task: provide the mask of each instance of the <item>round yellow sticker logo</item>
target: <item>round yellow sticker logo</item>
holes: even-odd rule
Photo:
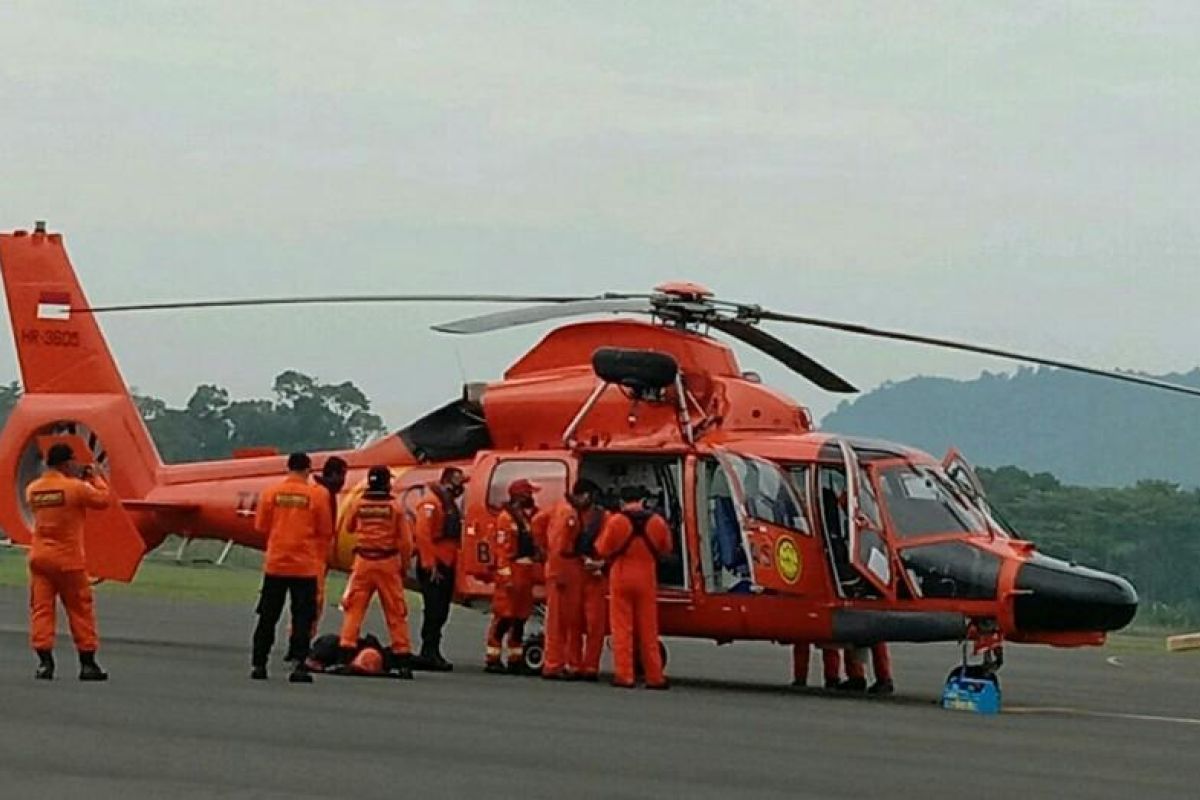
[[[778,573],[788,583],[796,583],[800,577],[802,565],[799,551],[794,540],[789,537],[782,537],[776,542],[775,557]]]

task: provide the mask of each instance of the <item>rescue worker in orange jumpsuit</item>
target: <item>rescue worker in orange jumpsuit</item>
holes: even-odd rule
[[[391,492],[391,472],[385,465],[370,468],[365,494],[352,502],[347,511],[348,531],[357,536],[354,562],[343,601],[344,617],[340,632],[341,662],[348,663],[354,658],[362,623],[373,595],[378,594],[391,638],[391,659],[387,666],[388,673],[401,679],[411,679],[411,649],[402,577],[412,554],[413,545],[411,537],[403,523],[404,511]]]
[[[583,561],[583,649],[581,679],[590,682],[598,681],[601,659],[609,625],[609,578],[605,563],[596,552],[596,544],[607,520],[612,512],[602,505],[597,493],[596,500],[589,509],[581,514],[581,527],[575,546]],[[618,500],[614,508],[620,508]]]
[[[865,691],[869,694],[885,696],[895,693],[891,666],[890,653],[886,643],[878,642],[868,648],[846,648],[845,657],[847,679],[836,687],[842,691],[857,692]],[[868,689],[866,678],[865,652],[869,649],[875,681]]]
[[[646,509],[642,502],[646,491],[640,487],[623,487],[621,491],[621,510],[607,518],[596,546],[596,553],[610,565],[610,600],[609,611],[614,659],[613,686],[628,688],[635,687],[634,660],[635,637],[640,662],[643,666],[647,689],[667,689],[669,685],[663,671],[663,661],[659,646],[657,605],[657,562],[671,551],[671,534],[665,518]]]
[[[524,657],[524,627],[533,609],[534,562],[537,553],[532,524],[533,517],[537,512],[534,494],[541,489],[526,479],[517,479],[508,486],[509,500],[497,517],[494,545],[492,616],[486,638],[485,671],[495,673],[524,674],[525,670]],[[502,658],[506,639],[507,643],[507,666]]]
[[[305,664],[311,639],[319,574],[325,568],[327,547],[332,535],[332,515],[328,490],[307,481],[312,459],[306,453],[292,453],[287,460],[288,477],[263,492],[258,506],[255,528],[267,537],[263,582],[257,610],[259,618],[253,637],[251,679],[263,680],[267,679],[267,661],[274,641],[276,628],[286,600],[290,597],[292,615],[289,652],[299,657],[288,680],[297,683],[311,683],[312,679]]]
[[[835,689],[839,687],[842,661],[840,649],[832,647],[819,647],[822,658],[823,685],[825,689]],[[801,688],[806,687],[811,657],[811,649],[813,645],[809,642],[801,642],[793,645],[793,686]]]
[[[26,488],[25,498],[34,515],[32,543],[27,562],[30,585],[31,645],[40,660],[34,677],[43,680],[53,680],[55,669],[53,654],[56,620],[56,598],[61,600],[67,612],[70,630],[78,653],[81,681],[104,681],[108,676],[95,661],[98,640],[91,587],[86,573],[83,537],[86,509],[103,509],[109,504],[109,490],[104,480],[89,467],[77,470],[72,449],[66,444],[60,443],[50,446],[45,459],[46,471]]]
[[[578,550],[583,519],[600,519],[599,514],[593,514],[600,487],[584,478],[575,484],[570,494],[550,510],[546,549],[546,618],[545,661],[541,677],[551,680],[576,680],[583,675],[583,639],[585,626],[584,603],[585,572],[582,553]]]
[[[415,529],[415,543],[419,557],[417,574],[424,607],[421,634],[422,642],[420,654],[413,662],[413,668],[435,671],[450,671],[454,666],[441,655],[442,630],[448,618],[455,585],[455,573],[462,531],[461,512],[457,504],[468,480],[461,469],[447,466],[442,472],[438,482],[429,484],[428,490],[417,506]]]

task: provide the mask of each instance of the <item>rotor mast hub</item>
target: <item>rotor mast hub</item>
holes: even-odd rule
[[[713,292],[705,286],[692,282],[680,281],[661,283],[653,288],[655,292],[682,300],[701,301],[714,296]]]

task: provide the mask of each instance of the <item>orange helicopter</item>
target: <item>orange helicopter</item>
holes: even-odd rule
[[[1134,588],[1123,578],[1044,556],[999,520],[969,464],[954,451],[941,461],[915,449],[817,431],[808,410],[741,370],[731,349],[709,335],[720,332],[768,354],[828,392],[855,392],[853,385],[759,326],[762,321],[795,323],[1036,363],[1194,395],[1200,390],[988,347],[800,316],[715,299],[707,289],[690,283],[666,283],[650,293],[573,297],[458,296],[290,297],[89,307],[59,235],[37,228],[0,235],[0,262],[25,391],[0,437],[0,526],[17,544],[29,541],[31,516],[22,490],[38,474],[43,454],[53,442],[68,441],[85,462],[104,467],[121,502],[87,519],[86,546],[89,570],[94,577],[129,581],[144,555],[171,534],[227,540],[262,550],[264,542],[252,526],[258,494],[285,472],[284,458],[269,449],[238,453],[230,460],[174,465],[162,463],[96,323],[97,313],[324,303],[391,302],[527,302],[533,305],[434,327],[444,333],[469,334],[572,316],[615,312],[647,318],[576,322],[553,330],[493,383],[466,385],[462,396],[382,440],[340,454],[351,466],[345,504],[361,488],[370,465],[390,464],[401,499],[410,510],[445,465],[457,465],[469,474],[456,600],[471,607],[490,599],[488,540],[509,481],[526,477],[542,487],[542,504],[557,502],[577,478],[590,478],[607,490],[630,484],[647,487],[673,531],[676,559],[660,565],[659,611],[663,636],[866,646],[878,642],[960,642],[972,648],[982,674],[995,674],[1005,641],[1066,646],[1097,645],[1133,619],[1138,603]],[[349,569],[354,538],[342,527],[329,561],[332,568]],[[527,657],[536,669],[540,650],[530,646]]]

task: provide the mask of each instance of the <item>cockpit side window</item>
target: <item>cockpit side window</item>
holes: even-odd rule
[[[878,475],[883,501],[887,508],[892,523],[894,535],[901,540],[929,535],[980,532],[981,524],[976,515],[970,511],[938,477],[928,470],[909,464],[899,464],[880,468]]]
[[[727,453],[725,457],[731,465],[741,486],[747,516],[806,534],[810,533],[805,510],[801,498],[776,464],[757,458]]]

